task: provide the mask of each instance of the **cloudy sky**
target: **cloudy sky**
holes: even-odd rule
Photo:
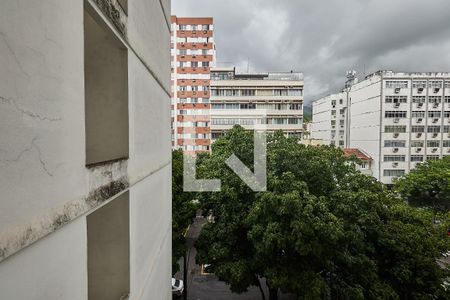
[[[320,96],[340,90],[345,82],[345,71],[355,69],[360,77],[380,69],[389,69],[397,71],[450,71],[450,0],[172,0],[172,13],[180,17],[187,16],[191,17],[212,16],[215,20],[215,34],[218,63],[237,65],[238,71],[245,72],[249,64],[250,71],[302,71],[305,77],[305,101],[308,103]]]

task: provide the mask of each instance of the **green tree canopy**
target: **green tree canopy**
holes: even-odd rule
[[[253,134],[236,126],[214,144],[211,157],[203,161],[198,171],[202,178],[221,178],[223,191],[202,194],[202,203],[214,214],[214,222],[205,226],[196,245],[198,251],[197,261],[210,264],[212,271],[222,280],[230,284],[232,291],[239,293],[246,291],[250,285],[260,286],[260,278],[265,278],[270,291],[270,299],[277,299],[277,290],[293,293],[300,299],[430,299],[431,295],[448,299],[440,284],[448,273],[436,263],[442,252],[449,247],[445,226],[432,227],[431,222],[432,214],[414,208],[397,198],[372,178],[361,174],[348,161],[340,150],[333,147],[307,147],[298,143],[297,139],[287,138],[280,132],[268,137],[267,163],[268,191],[254,193],[225,165],[225,160],[234,152],[249,168],[253,162]]]
[[[446,212],[450,210],[450,156],[447,156],[440,160],[430,160],[417,165],[417,167],[408,174],[398,180],[395,184],[394,189],[406,200],[412,205],[420,207],[429,207],[442,212]]]
[[[188,193],[183,191],[183,154],[182,150],[174,150],[172,153],[172,272],[175,273],[179,270],[178,260],[186,253],[186,243],[184,234],[191,223],[196,214],[197,206],[193,203],[193,199],[195,199],[195,193]]]

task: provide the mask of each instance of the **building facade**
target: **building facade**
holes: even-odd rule
[[[171,42],[172,76],[172,147],[183,149],[185,153],[193,154],[210,150],[210,90],[210,68],[215,65],[216,57],[214,38],[214,27],[212,18],[179,18],[172,15],[171,22],[172,37]]]
[[[257,124],[266,124],[268,132],[273,132],[280,129],[289,136],[301,137],[303,130],[303,77],[301,73],[288,72],[284,73],[265,73],[239,74],[235,72],[235,68],[213,68],[211,72],[211,136],[212,142],[220,137],[225,131],[230,129],[235,125],[240,125],[247,129],[251,129]]]
[[[363,81],[354,84],[343,93],[348,100],[348,123],[344,126],[347,137],[347,143],[343,146],[361,149],[373,158],[373,175],[383,183],[391,184],[394,179],[407,173],[418,164],[426,160],[438,159],[450,154],[450,73],[401,73],[389,71],[380,71],[367,76]],[[333,111],[331,103],[326,110],[324,102],[331,101],[335,98],[342,98],[339,94],[316,100],[313,105],[313,136],[329,135],[319,130],[323,119],[322,115],[332,115]]]
[[[0,3],[0,192],[0,299],[171,299],[171,199],[170,82],[170,1],[108,0],[27,1],[5,0]]]

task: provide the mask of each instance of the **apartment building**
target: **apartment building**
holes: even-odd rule
[[[0,3],[0,189],[0,298],[20,300],[41,299],[171,299],[171,180],[170,125],[170,1],[122,0],[106,0],[28,1],[4,0]]]
[[[185,153],[193,154],[210,150],[210,72],[210,68],[215,65],[216,59],[213,18],[180,18],[172,15],[171,21],[172,39],[171,37],[172,79],[172,147],[183,149]]]
[[[269,132],[281,130],[289,136],[301,137],[303,130],[303,77],[301,73],[288,72],[284,73],[258,73],[240,74],[236,73],[235,68],[213,68],[211,72],[211,137],[213,141],[220,137],[225,131],[230,129],[237,124],[247,129],[252,129],[255,124],[266,124]]]
[[[345,96],[348,100],[348,124],[344,125],[347,142],[344,147],[358,148],[369,154],[373,159],[373,175],[383,183],[391,184],[394,179],[407,173],[418,164],[426,160],[438,159],[450,154],[450,73],[404,73],[389,71],[379,71],[366,77],[363,81],[354,84],[344,91]],[[328,135],[320,130],[326,114],[333,115],[332,104],[327,112],[324,102],[343,96],[338,94],[315,101],[313,105],[313,136]]]

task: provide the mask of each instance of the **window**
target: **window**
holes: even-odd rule
[[[431,147],[435,148],[440,147],[440,141],[429,140],[428,142],[427,140],[427,146],[430,147]]]
[[[331,106],[335,106],[336,104],[336,100],[332,100],[331,104],[333,105]]]
[[[428,99],[429,99],[429,103],[437,103],[437,104],[442,102],[442,97],[440,96],[429,96]]]
[[[443,147],[450,147],[450,140],[444,140],[443,143]]]
[[[427,84],[427,82],[425,81],[413,81],[412,85],[414,89],[415,88],[424,88],[422,89],[426,88]]]
[[[187,49],[180,49],[179,51],[179,55],[187,55]]]
[[[441,126],[428,126],[427,131],[429,133],[439,133],[441,129]]]
[[[405,147],[406,143],[406,141],[404,140],[385,140],[384,143],[384,147]]]
[[[344,141],[343,140],[339,140],[339,146],[344,146]]]
[[[384,161],[387,162],[404,162],[405,160],[405,155],[384,155]]]
[[[426,96],[413,96],[412,98],[412,102],[415,103],[425,103],[426,101]]]
[[[418,148],[424,147],[424,142],[422,141],[411,141],[411,146],[412,148],[416,148],[420,147]]]
[[[443,132],[446,133],[450,133],[450,126],[449,125],[445,125],[444,127],[443,125]]]
[[[439,160],[440,158],[440,156],[438,155],[427,155],[426,158],[428,160]]]
[[[187,25],[179,25],[179,30],[183,31],[187,30]]]
[[[411,159],[410,157],[411,162],[422,162],[424,159],[423,155],[411,155]]]
[[[256,91],[252,89],[253,90],[247,89],[243,89],[242,91],[241,89],[242,96],[255,96],[255,93]]]
[[[402,125],[386,125],[385,128],[385,133],[405,133],[406,131],[406,126]]]
[[[441,116],[441,111],[428,111],[428,117],[433,118],[440,118]]]
[[[129,143],[128,96],[128,60],[127,49],[106,24],[99,25],[103,22],[85,10],[84,17],[84,63],[85,85],[85,119],[86,153],[86,165],[96,164],[114,160],[128,158],[129,152]]]
[[[385,117],[388,118],[406,118],[407,114],[407,112],[405,111],[385,111]]]
[[[121,299],[124,295],[128,295],[130,291],[130,226],[129,203],[129,193],[127,192],[112,201],[88,215],[86,219],[87,225],[87,245],[88,299]]]
[[[416,133],[421,133],[425,132],[425,127],[423,126],[415,125],[411,127],[411,132]]]
[[[331,115],[336,115],[336,110],[332,110],[331,113]]]
[[[208,31],[209,29],[209,25],[205,24],[203,25],[202,26],[202,30],[204,31]]]
[[[424,118],[425,116],[425,111],[412,111],[412,115],[411,113],[412,118]]]
[[[450,103],[450,96],[445,96],[445,103]]]
[[[191,61],[191,67],[195,68],[198,67],[198,62],[197,61],[193,61],[192,63]]]
[[[394,81],[386,81],[386,88],[408,88],[408,81],[401,81],[398,80]]]
[[[202,62],[202,67],[209,67],[209,62]]]
[[[256,109],[256,105],[251,103],[247,103],[249,104],[240,104],[240,109]]]
[[[383,175],[389,177],[400,177],[404,175],[405,174],[405,170],[395,169],[386,169],[388,170],[384,170]]]
[[[445,85],[444,83],[445,87],[446,88],[450,88],[450,81],[445,81]]]
[[[288,91],[285,89],[279,90],[281,89],[276,89],[278,90],[274,90],[273,95],[276,96],[286,96],[288,95]]]
[[[444,111],[443,116],[445,118],[449,118],[450,116],[450,111]]]
[[[343,104],[343,99],[339,99],[339,104]]]
[[[388,103],[406,103],[407,101],[407,96],[385,96],[385,102]]]
[[[197,29],[197,25],[191,25],[192,31],[196,31]]]
[[[442,81],[429,81],[429,87],[432,88],[442,88]]]

